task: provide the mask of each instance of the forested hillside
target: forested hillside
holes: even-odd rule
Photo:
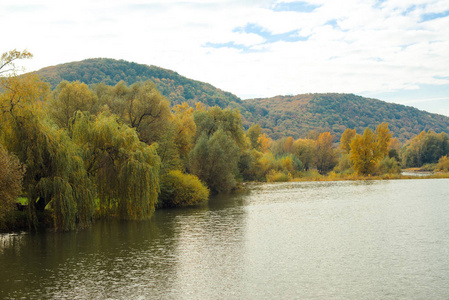
[[[362,133],[366,127],[374,128],[377,124],[388,121],[390,129],[396,137],[403,141],[407,140],[425,130],[432,130],[438,132],[449,132],[449,118],[441,115],[433,114],[410,107],[362,97],[351,94],[304,94],[293,96],[279,96],[271,98],[246,100],[243,105],[246,111],[244,115],[247,123],[259,123],[266,133],[274,139],[280,138],[284,136],[303,137],[313,130],[320,132],[329,131],[339,137],[346,128],[353,128]]]
[[[238,108],[242,115],[244,127],[248,128],[255,123],[259,123],[263,129],[271,138],[276,139],[286,136],[291,136],[295,138],[305,137],[311,131],[323,132],[328,131],[335,135],[338,139],[346,128],[355,128],[359,133],[369,126],[373,128],[379,123],[388,122],[391,130],[397,138],[403,141],[407,140],[425,130],[442,131],[449,132],[449,117],[429,113],[410,107],[362,97],[351,94],[307,94],[292,96],[278,96],[273,98],[242,100],[233,94],[221,90],[209,84],[189,79],[173,71],[153,66],[149,66],[126,61],[102,58],[96,58],[44,68],[36,72],[54,87],[63,80],[72,81],[80,81],[90,85],[103,82],[107,85],[114,85],[122,80],[129,84],[150,80],[154,82],[161,94],[169,100],[172,106],[186,102],[191,106],[200,101],[210,107],[217,106],[224,108]]]
[[[234,95],[216,88],[209,84],[186,78],[173,71],[154,66],[150,66],[122,60],[118,60],[103,58],[97,58],[68,63],[44,68],[36,72],[39,76],[44,77],[46,81],[50,83],[53,90],[62,80],[73,81],[79,81],[87,84],[104,83],[107,85],[114,85],[122,80],[129,84],[151,80],[156,84],[158,89],[163,95],[169,99],[172,105],[180,104],[186,102],[193,106],[197,102],[202,102],[210,106],[228,107],[230,102],[240,103],[241,99]]]

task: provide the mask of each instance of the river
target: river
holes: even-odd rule
[[[449,179],[444,179],[347,182],[310,182],[254,185],[241,193],[216,197],[198,207],[157,211],[151,220],[143,222],[98,222],[88,230],[66,233],[42,232],[30,234],[5,234],[0,236],[0,299],[16,298],[37,299],[449,299]]]

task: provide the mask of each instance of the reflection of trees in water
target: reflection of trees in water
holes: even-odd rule
[[[157,224],[153,220],[145,222],[123,222],[117,221],[99,222],[89,229],[84,231],[63,233],[56,233],[50,232],[44,233],[26,234],[18,236],[2,236],[0,251],[0,278],[6,278],[0,282],[0,294],[10,297],[38,297],[43,295],[62,296],[74,296],[97,297],[112,296],[122,287],[147,281],[153,281],[155,286],[164,280],[158,277],[169,273],[170,264],[165,261],[164,255],[173,251],[172,241],[169,223]]]
[[[206,298],[210,295],[210,291],[214,291],[216,298],[222,298],[229,293],[228,287],[232,285],[234,291],[242,290],[245,286],[236,286],[238,282],[244,285],[245,253],[245,219],[246,215],[241,195],[224,195],[215,197],[208,204],[209,210],[189,212],[177,215],[175,219],[176,224],[175,228],[176,254],[178,261],[176,268],[175,290],[178,296],[189,295],[194,295],[199,298]]]
[[[7,233],[3,234],[0,234],[0,255],[8,255],[10,251],[18,251],[20,248],[22,244],[21,240],[26,236],[26,234],[14,233]]]
[[[213,284],[219,282],[217,276],[236,276],[239,269],[239,252],[242,248],[243,234],[243,208],[239,205],[229,207],[224,198],[222,203],[205,204],[199,207],[157,211],[150,221],[99,221],[91,228],[83,231],[62,233],[46,232],[0,236],[0,272],[0,294],[15,298],[65,297],[75,296],[89,298],[117,297],[122,298],[141,296],[156,297],[181,292],[179,288],[185,284]]]

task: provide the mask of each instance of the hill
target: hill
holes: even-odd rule
[[[407,140],[424,130],[444,131],[449,133],[449,118],[441,115],[428,113],[415,108],[349,94],[305,94],[293,96],[279,96],[271,98],[247,100],[243,102],[245,120],[248,124],[256,122],[273,138],[277,139],[283,136],[305,137],[309,131],[315,130],[320,132],[329,130],[339,138],[346,128],[355,128],[359,134],[368,126],[373,129],[380,123],[389,122],[389,127],[396,137],[403,141]]]
[[[223,91],[207,83],[186,78],[173,71],[154,66],[150,66],[126,61],[103,58],[95,58],[48,67],[35,72],[55,87],[61,80],[73,81],[77,80],[89,84],[94,84],[103,82],[109,85],[114,85],[122,80],[129,84],[141,81],[151,80],[155,83],[162,94],[169,99],[172,105],[186,102],[192,106],[198,101],[210,106],[218,105],[222,108],[237,108],[241,111],[245,128],[249,128],[254,123],[259,123],[264,130],[270,137],[277,139],[287,135],[296,138],[305,137],[309,131],[330,131],[339,138],[342,132],[347,128],[355,128],[360,134],[368,126],[373,129],[380,123],[388,121],[390,130],[402,141],[407,140],[424,130],[444,131],[449,133],[449,117],[433,114],[414,108],[349,94],[307,94],[292,96],[279,96],[271,98],[252,99],[243,101],[231,93]]]
[[[103,82],[108,85],[114,85],[123,80],[129,85],[137,82],[149,80],[153,81],[157,86],[158,90],[174,104],[178,104],[186,102],[193,106],[197,102],[202,102],[210,106],[218,105],[223,108],[229,106],[231,102],[235,104],[241,103],[241,99],[234,95],[216,88],[209,84],[186,78],[173,71],[154,66],[150,66],[122,60],[118,60],[103,58],[97,58],[68,63],[47,67],[40,70],[35,73],[41,76],[55,88],[62,80],[73,81],[79,81],[88,84],[94,84]]]

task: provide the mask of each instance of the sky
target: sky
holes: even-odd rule
[[[350,93],[415,107],[424,110],[449,116],[449,0],[311,0],[301,1],[279,0],[101,0],[1,0],[0,5],[1,53],[14,49],[31,51],[33,59],[22,63],[28,72],[57,64],[99,57],[122,59],[142,64],[153,65],[173,70],[186,77],[208,83],[245,99],[252,98],[327,92]]]

